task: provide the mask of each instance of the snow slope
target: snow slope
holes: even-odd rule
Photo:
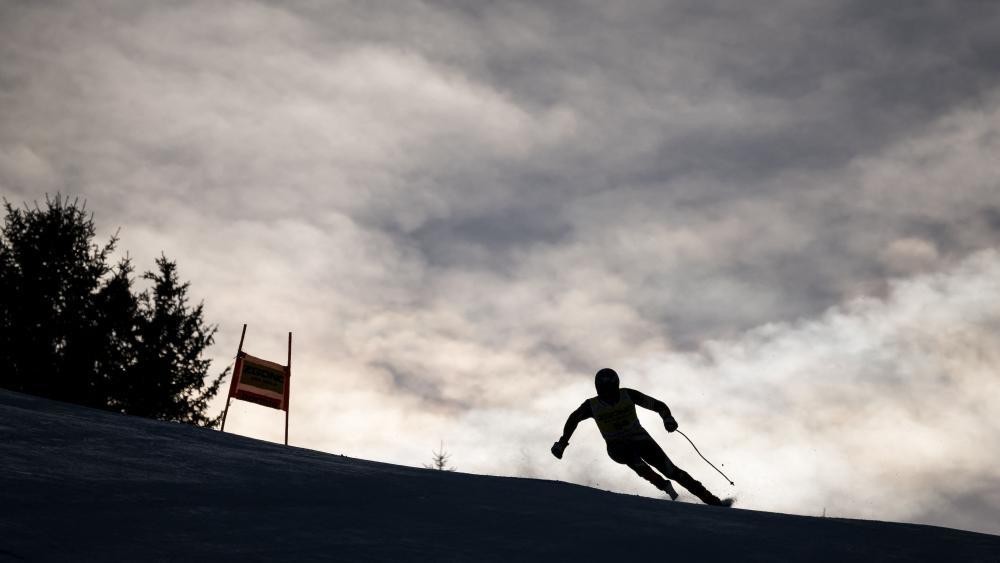
[[[617,494],[559,482],[442,472],[366,461],[259,441],[216,431],[113,414],[0,390],[0,561],[172,560],[485,561],[596,560],[600,558],[696,561],[876,561],[881,560],[1000,561],[1000,537],[930,526],[799,516],[720,508]]]

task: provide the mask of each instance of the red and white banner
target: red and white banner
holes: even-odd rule
[[[242,400],[281,410],[288,410],[289,400],[289,371],[288,367],[241,352],[236,361],[230,392],[230,396]]]

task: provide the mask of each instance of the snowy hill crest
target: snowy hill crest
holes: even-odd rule
[[[625,556],[683,561],[1000,561],[1000,537],[930,526],[798,516],[703,506],[616,494],[559,482],[462,474],[385,464],[268,443],[210,430],[117,415],[0,390],[0,561],[320,560],[325,561],[563,561]]]

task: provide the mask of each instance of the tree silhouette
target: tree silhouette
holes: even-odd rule
[[[162,256],[156,260],[158,271],[144,273],[143,278],[153,282],[152,292],[143,292],[139,299],[139,345],[133,371],[135,375],[129,379],[130,412],[144,416],[214,426],[222,415],[210,420],[203,414],[210,399],[217,393],[222,380],[228,374],[228,368],[206,385],[210,361],[201,356],[214,341],[215,326],[206,326],[203,319],[203,304],[189,307],[187,295],[189,283],[179,283],[175,263]]]
[[[201,356],[212,343],[216,328],[204,323],[201,304],[191,309],[187,301],[188,284],[178,282],[175,264],[162,256],[157,260],[158,271],[144,273],[143,278],[152,282],[152,288],[137,295],[133,290],[133,268],[128,255],[111,268],[107,262],[118,241],[117,234],[102,246],[94,244],[95,229],[92,215],[88,215],[84,204],[57,196],[45,199],[45,207],[17,209],[4,199],[6,215],[0,237],[0,387],[130,414],[211,426],[217,421],[204,415],[208,400],[215,395],[228,369],[207,384],[209,362]]]
[[[448,467],[447,464],[451,454],[444,451],[443,446],[443,440],[440,444],[439,452],[432,452],[432,465],[424,464],[424,468],[448,471],[456,471],[457,468],[453,467]]]

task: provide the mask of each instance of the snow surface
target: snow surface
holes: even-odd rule
[[[0,390],[0,561],[324,560],[329,561],[588,561],[602,558],[695,561],[1000,561],[1000,537],[931,526],[800,516],[713,507],[611,493],[561,482],[454,473],[373,462],[255,440],[211,430],[114,414]]]

